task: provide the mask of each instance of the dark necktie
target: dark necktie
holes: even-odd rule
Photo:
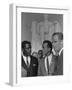
[[[27,67],[29,67],[28,57],[26,58],[27,62]]]
[[[47,64],[48,74],[49,76],[49,65],[48,56],[47,58]]]

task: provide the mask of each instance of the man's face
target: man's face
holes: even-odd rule
[[[61,40],[59,40],[58,35],[56,35],[52,37],[52,43],[53,47],[56,52],[60,52],[59,51],[61,48]]]
[[[47,55],[50,51],[50,49],[47,44],[48,43],[44,43],[43,46],[43,55]]]
[[[43,52],[41,51],[38,52],[38,57],[41,58],[42,58],[43,54]]]
[[[25,44],[25,48],[23,50],[23,54],[27,56],[30,56],[31,54],[31,48],[29,44]]]

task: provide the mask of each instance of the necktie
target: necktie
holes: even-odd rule
[[[47,64],[48,74],[49,76],[49,65],[48,56],[47,58]]]
[[[27,62],[27,67],[29,67],[28,57],[26,58]]]

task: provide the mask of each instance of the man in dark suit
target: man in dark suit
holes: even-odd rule
[[[54,71],[55,63],[55,57],[52,52],[52,43],[50,41],[46,40],[43,42],[42,48],[43,46],[43,58],[40,60],[38,70],[38,75],[41,76],[48,76],[53,75]]]
[[[23,41],[22,44],[22,50],[21,63],[21,76],[24,77],[28,77],[37,76],[38,68],[38,62],[37,58],[33,57],[31,54],[31,43],[28,41]]]
[[[57,58],[55,66],[56,66],[54,71],[54,75],[63,75],[63,33],[59,32],[57,32],[53,34],[52,37],[52,41],[53,47],[56,53]]]

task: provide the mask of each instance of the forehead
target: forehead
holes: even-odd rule
[[[31,46],[29,45],[31,44],[26,43],[28,44],[25,44],[25,46],[26,48]]]
[[[48,43],[44,43],[43,46],[46,47],[47,47]]]

